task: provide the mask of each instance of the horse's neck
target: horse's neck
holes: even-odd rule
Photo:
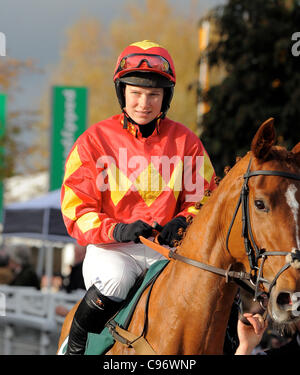
[[[149,322],[147,334],[147,339],[157,353],[162,354],[222,354],[225,333],[234,296],[236,291],[236,287],[225,285],[225,278],[178,261],[171,260],[164,271],[153,286],[149,307]],[[231,258],[223,247],[224,243],[223,236],[217,236],[217,224],[212,217],[218,217],[218,212],[213,214],[210,209],[205,224],[197,225],[198,216],[189,229],[183,242],[178,252],[193,259],[225,269],[230,262]],[[129,331],[139,335],[144,323],[145,313],[144,309],[146,298],[145,294],[136,313],[135,318],[131,323]],[[120,354],[118,351],[113,354]]]
[[[185,306],[179,307],[188,311],[189,318],[185,323],[184,330],[188,330],[192,332],[198,332],[193,343],[195,353],[213,354],[222,353],[225,332],[227,325],[232,304],[236,291],[236,286],[225,284],[225,278],[207,271],[201,270],[195,267],[178,262],[174,263],[173,282],[180,283],[185,301]],[[224,220],[224,208],[222,199],[215,198],[214,204],[208,204],[202,208],[200,213],[195,219],[188,231],[184,240],[178,251],[180,254],[207,264],[226,270],[233,260],[229,253],[227,252],[225,243],[226,231]],[[186,343],[190,343],[189,338]]]
[[[155,320],[161,322],[159,328],[158,337],[163,337],[163,340],[159,340],[155,348],[159,353],[172,354],[191,354],[195,355],[206,354],[222,354],[224,341],[232,304],[236,291],[235,287],[225,285],[224,279],[219,276],[197,269],[191,266],[177,262],[170,265],[169,276],[165,281],[165,284],[160,284],[160,298],[156,297],[156,302],[157,306],[161,306],[161,311],[157,311],[157,316]]]
[[[171,261],[166,270],[155,284],[152,297],[155,302],[151,307],[151,312],[156,324],[149,324],[149,332],[147,337],[158,353],[169,354],[222,354],[226,328],[237,287],[233,284],[226,284],[223,277],[179,261]],[[231,179],[226,179],[229,183],[222,184],[202,208],[189,228],[183,241],[177,252],[189,258],[226,270],[234,260],[226,249],[225,239],[230,220],[233,214],[235,202],[238,197],[238,188],[233,192]]]
[[[233,215],[234,206],[233,202],[237,201],[238,195],[236,193],[232,199],[228,199],[227,195],[217,189],[214,194],[206,204],[201,209],[199,213],[194,219],[186,234],[181,246],[177,249],[180,254],[188,257],[211,265],[217,267],[226,269],[233,260],[226,248],[226,237],[230,221]],[[234,230],[239,230],[236,225]]]
[[[179,248],[180,254],[201,261],[206,262],[216,267],[225,268],[234,261],[232,256],[226,248],[226,239],[231,221],[235,214],[235,209],[240,195],[243,182],[243,172],[246,170],[250,156],[250,153],[245,159],[239,162],[221,182],[218,188],[214,191],[212,195],[205,205],[201,208],[187,232],[182,244]],[[243,252],[239,252],[244,246],[243,240],[241,236],[242,230],[242,224],[239,209],[239,212],[230,231],[229,242],[229,248],[235,248],[234,257],[239,261],[243,262],[245,255]]]

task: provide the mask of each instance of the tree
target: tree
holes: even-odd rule
[[[292,34],[299,29],[300,19],[300,9],[299,2],[294,0],[289,7],[284,0],[229,0],[227,5],[215,8],[211,16],[216,24],[219,38],[210,44],[207,51],[210,66],[223,66],[226,71],[226,76],[221,83],[210,88],[207,93],[203,94],[211,109],[204,116],[202,126],[204,130],[201,137],[206,146],[219,175],[226,164],[233,164],[236,156],[242,156],[249,148],[249,143],[260,124],[270,117],[274,117],[277,133],[278,143],[290,148],[300,140],[300,108],[299,104],[300,96],[300,57],[292,56]]]
[[[153,40],[166,47],[174,58],[178,81],[169,116],[175,118],[195,130],[196,126],[196,97],[195,92],[188,90],[191,82],[195,82],[197,75],[197,20],[193,8],[193,1],[187,2],[187,8],[191,4],[191,15],[182,16],[165,0],[147,0],[143,5],[138,1],[132,2],[124,8],[121,19],[116,19],[108,29],[103,28],[98,20],[85,17],[68,29],[66,42],[63,48],[61,59],[53,75],[51,84],[67,85],[82,85],[89,88],[89,123],[92,124],[121,111],[114,90],[113,79],[113,71],[119,54],[128,44],[145,39]]]
[[[22,138],[20,134],[27,131],[35,114],[27,111],[23,111],[11,110],[10,104],[14,98],[14,93],[18,88],[17,84],[19,76],[25,72],[31,72],[36,70],[31,60],[23,61],[6,57],[1,59],[0,64],[0,92],[4,93],[8,96],[7,115],[5,134],[0,139],[0,149],[4,151],[3,156],[1,153],[0,174],[0,180],[2,180],[13,175],[22,162],[22,168],[24,171],[25,161],[31,151],[31,147]]]

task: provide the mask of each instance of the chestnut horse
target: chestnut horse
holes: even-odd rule
[[[263,292],[268,296],[267,312],[274,322],[288,324],[296,321],[300,314],[295,306],[294,297],[300,290],[300,142],[289,152],[284,147],[275,146],[275,133],[272,118],[261,125],[252,142],[251,149],[226,175],[190,225],[182,242],[177,249],[174,256],[162,272],[153,286],[148,307],[148,321],[146,339],[156,353],[162,355],[187,354],[191,355],[208,354],[222,354],[226,328],[234,298],[238,287],[234,280],[253,286],[253,296],[257,301]],[[147,290],[139,301],[128,329],[132,333],[139,336],[143,330]],[[117,342],[107,354],[135,354],[134,349]],[[60,344],[67,335],[74,312],[74,310],[66,319],[61,335]]]

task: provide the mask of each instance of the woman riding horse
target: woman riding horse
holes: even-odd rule
[[[145,339],[156,354],[221,354],[231,308],[239,285],[249,293],[258,305],[262,304],[271,319],[278,324],[299,324],[299,304],[300,278],[300,142],[290,151],[274,145],[276,138],[272,118],[261,125],[252,142],[251,151],[237,163],[225,177],[194,219],[189,227],[181,244],[176,250],[169,253],[170,261],[151,288],[151,296],[147,303],[148,321]],[[133,335],[140,336],[144,326],[145,308],[148,290],[139,300],[127,331]],[[117,342],[107,354],[136,354],[131,346]],[[60,343],[68,335],[70,322],[76,307],[64,323]],[[148,241],[140,237],[143,242]]]
[[[83,265],[83,274],[87,291],[76,311],[70,333],[67,354],[84,354],[88,332],[100,333],[106,322],[117,310],[140,274],[163,256],[139,242],[139,236],[151,237],[154,221],[164,227],[159,236],[159,243],[172,247],[174,240],[179,240],[178,229],[187,227],[186,217],[198,213],[194,203],[203,199],[205,189],[214,190],[216,186],[214,181],[215,173],[208,156],[199,138],[185,126],[166,117],[171,101],[176,80],[174,64],[170,55],[166,49],[155,43],[146,41],[130,44],[119,56],[114,74],[114,79],[117,96],[123,113],[100,122],[89,128],[75,143],[66,161],[65,176],[62,189],[62,213],[69,235],[77,239],[80,245],[87,246],[86,256]]]

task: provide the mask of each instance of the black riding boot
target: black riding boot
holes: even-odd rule
[[[115,302],[100,293],[98,289],[94,285],[88,289],[88,290],[78,307],[75,313],[71,327],[68,340],[68,345],[66,355],[82,355],[85,353],[85,349],[88,332],[99,333],[103,330],[106,323],[117,311],[120,306],[120,302]]]

